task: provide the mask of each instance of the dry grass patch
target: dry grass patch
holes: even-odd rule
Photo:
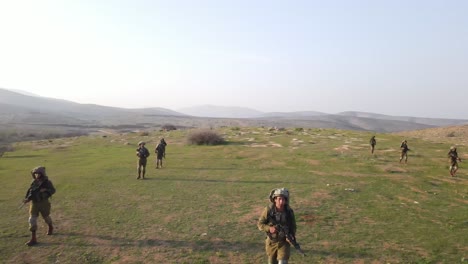
[[[321,164],[322,163],[318,160],[314,160],[310,159],[306,161],[308,162],[307,163],[310,165],[317,166]]]

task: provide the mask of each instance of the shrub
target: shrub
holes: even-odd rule
[[[162,126],[162,129],[166,131],[177,130],[177,127],[174,125],[170,124],[166,124]]]
[[[149,132],[142,132],[141,131],[140,136],[148,136],[149,134]]]
[[[447,137],[455,137],[455,132],[453,131],[449,133],[448,132]]]
[[[215,132],[210,130],[203,130],[199,131],[195,131],[189,134],[188,137],[188,144],[205,145],[217,145],[222,144],[225,142],[223,138]]]

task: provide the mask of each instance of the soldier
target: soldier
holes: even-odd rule
[[[399,162],[402,163],[400,162],[404,159],[403,158],[405,159],[405,163],[407,163],[408,155],[407,157],[407,152],[410,150],[407,145],[407,140],[403,140],[400,147],[401,151],[400,159]]]
[[[289,193],[287,189],[283,188],[273,189],[270,193],[269,197],[271,204],[264,209],[258,221],[257,226],[259,230],[266,232],[265,248],[269,264],[287,264],[290,256],[290,244],[288,243],[287,236],[290,235],[295,241],[296,223],[294,213],[288,204],[289,198]]]
[[[458,169],[458,161],[462,162],[460,161],[462,160],[458,157],[457,148],[454,146],[452,146],[449,151],[448,154],[449,159],[451,164],[449,170],[450,168],[450,173],[452,177],[456,177],[456,173]]]
[[[163,156],[165,159],[165,149],[167,144],[164,139],[163,137],[160,141],[160,142],[155,149],[155,153],[157,154],[156,166],[157,170],[160,166],[162,169],[162,162]]]
[[[28,246],[33,246],[37,244],[36,234],[37,226],[37,219],[40,213],[44,220],[48,225],[48,230],[46,234],[51,236],[53,233],[53,229],[52,220],[50,216],[51,206],[49,199],[56,191],[52,183],[48,178],[46,174],[45,167],[40,166],[33,169],[31,173],[33,180],[26,194],[25,198],[22,202],[25,204],[31,201],[29,212],[29,229],[31,232],[31,239],[25,243]]]
[[[138,144],[139,147],[136,150],[136,154],[138,158],[137,169],[138,174],[137,179],[140,179],[140,176],[143,180],[145,177],[145,173],[147,161],[147,157],[151,156],[148,150],[145,146],[145,142],[141,141]]]
[[[371,152],[372,155],[374,153],[374,149],[376,144],[376,141],[375,136],[372,136],[370,140]]]

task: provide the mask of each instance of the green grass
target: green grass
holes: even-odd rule
[[[377,134],[376,154],[371,156],[368,144],[371,133],[328,129],[312,129],[271,132],[262,128],[241,128],[217,130],[228,142],[220,146],[195,146],[186,144],[188,131],[154,132],[144,137],[134,133],[120,135],[94,136],[16,143],[13,152],[7,152],[0,160],[0,177],[3,189],[0,193],[0,263],[266,263],[263,242],[265,235],[256,229],[256,222],[262,210],[268,203],[268,194],[273,187],[288,187],[291,194],[291,205],[296,214],[298,229],[297,238],[307,256],[302,258],[294,249],[289,263],[461,263],[468,258],[468,174],[462,162],[458,178],[450,178],[446,155],[450,144],[428,142],[414,138],[407,138],[410,149],[408,164],[398,164],[400,136],[389,134]],[[52,200],[52,215],[56,228],[55,236],[45,236],[46,228],[43,221],[39,219],[38,246],[31,248],[24,246],[29,237],[27,208],[17,209],[31,181],[29,170],[38,165],[44,165],[57,190]],[[147,180],[136,180],[136,143],[143,139],[152,154],[147,167]],[[164,169],[156,170],[154,149],[161,136],[168,142]],[[465,147],[459,147],[460,154]]]

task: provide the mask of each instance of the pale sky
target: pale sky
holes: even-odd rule
[[[0,88],[17,89],[43,96],[85,103],[131,108],[162,107],[174,110],[204,104],[247,107],[266,112],[317,111],[332,113],[347,111],[359,111],[396,115],[468,119],[468,1],[441,0],[335,1],[233,0],[169,0],[165,1],[113,0],[56,0],[0,0]]]

